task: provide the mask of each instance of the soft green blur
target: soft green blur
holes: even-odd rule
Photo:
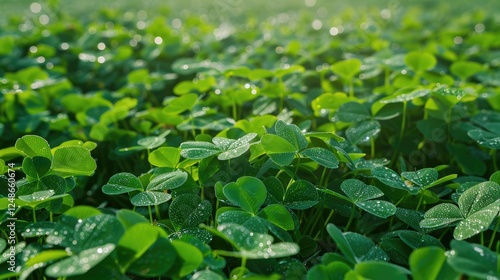
[[[167,11],[173,16],[181,16],[186,13],[204,15],[213,20],[238,22],[243,20],[248,16],[253,16],[264,19],[270,16],[285,12],[306,10],[312,14],[325,13],[332,15],[350,8],[354,11],[358,9],[376,8],[381,10],[385,8],[392,9],[405,9],[409,7],[418,6],[424,9],[434,10],[438,8],[443,10],[444,17],[453,17],[463,13],[479,9],[500,14],[500,1],[496,0],[469,1],[465,0],[275,0],[271,1],[267,0],[219,0],[215,1],[199,0],[148,0],[144,1],[130,0],[117,0],[113,1],[91,0],[80,1],[74,0],[0,0],[0,23],[5,23],[10,15],[20,16],[30,13],[30,3],[37,2],[45,6],[49,4],[58,4],[62,10],[71,14],[84,17],[103,8],[107,8],[118,11],[136,10],[144,10],[150,14],[161,12],[164,15]]]

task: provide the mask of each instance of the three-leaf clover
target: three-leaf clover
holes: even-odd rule
[[[238,206],[240,208],[232,207],[226,207],[220,208],[217,212],[217,219],[219,224],[230,223],[235,223],[243,225],[254,231],[264,233],[270,224],[277,226],[285,230],[292,230],[295,226],[291,215],[283,205],[279,204],[270,204],[260,210],[266,199],[267,195],[267,190],[263,182],[254,177],[245,176],[240,178],[235,182],[229,183],[223,187],[223,195],[225,200],[231,204]]]
[[[451,203],[441,203],[428,210],[424,215],[424,219],[420,222],[420,226],[426,228],[438,228],[452,225],[456,225],[454,232],[454,239],[461,240],[469,238],[481,232],[486,231],[495,218],[497,217],[500,210],[500,185],[494,182],[488,181],[476,185],[470,188],[463,193],[458,200],[458,206]]]
[[[238,139],[232,139],[220,137],[214,137],[212,140],[213,144],[209,142],[197,141],[191,141],[183,142],[180,146],[182,156],[189,159],[203,159],[217,154],[219,160],[227,160],[238,157],[247,151],[250,147],[250,142],[258,135],[255,133],[249,133]]]
[[[274,128],[275,134],[266,134],[261,137],[261,144],[264,151],[274,163],[280,166],[286,166],[291,164],[296,156],[300,155],[300,156],[308,158],[321,165],[328,168],[338,168],[339,162],[332,151],[321,147],[315,147],[307,148],[308,144],[307,139],[301,131],[299,127],[293,124],[287,124],[279,119],[275,124]]]
[[[384,193],[374,186],[368,185],[361,181],[356,179],[347,179],[340,186],[342,190],[347,196],[345,196],[328,189],[318,189],[321,191],[340,198],[349,201],[361,209],[369,213],[382,218],[390,217],[396,213],[396,207],[390,202],[382,200],[372,200],[384,195]]]
[[[124,172],[113,175],[110,179],[107,184],[102,187],[102,191],[106,194],[115,195],[126,193],[131,193],[132,195],[130,199],[131,203],[135,206],[147,206],[158,205],[171,199],[172,195],[165,191],[180,187],[186,182],[188,175],[185,171],[179,170],[174,171],[161,174],[153,178],[145,188],[140,180],[133,174]]]

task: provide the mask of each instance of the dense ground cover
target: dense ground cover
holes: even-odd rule
[[[150,6],[141,10],[114,7],[84,14],[66,10],[63,2],[29,3],[29,11],[2,18],[0,33],[0,224],[0,279],[257,279],[500,279],[500,177],[498,157],[500,142],[500,18],[490,1],[490,9],[470,9],[465,13],[456,13],[464,6],[447,6],[427,0],[425,8],[405,5],[397,1],[374,8],[333,7],[309,0],[284,7],[274,4],[255,5],[251,13],[241,8],[244,3],[222,1],[193,8]]]

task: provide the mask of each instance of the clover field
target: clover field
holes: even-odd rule
[[[0,21],[0,264],[0,279],[196,279],[201,280],[246,279],[418,279],[500,279],[500,6],[498,2],[470,3],[439,1],[376,1],[368,5],[362,1],[335,3],[320,0],[243,2],[238,0],[150,2],[118,1],[108,5],[91,0],[79,4],[56,0],[38,1],[4,1]]]

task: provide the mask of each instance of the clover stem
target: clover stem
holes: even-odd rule
[[[156,216],[157,220],[161,220],[161,217],[158,205],[155,204],[154,208],[155,207]]]
[[[392,231],[392,228],[394,220],[394,216],[391,216],[388,229],[389,232]]]
[[[246,256],[242,256],[241,261],[241,265],[240,265],[242,269],[240,271],[238,274],[238,278],[236,279],[242,279],[243,277],[244,272],[246,267],[246,263],[247,259]]]
[[[49,218],[50,222],[53,222],[53,213],[51,212],[49,212]]]
[[[370,138],[371,152],[371,158],[373,159],[375,156],[375,141],[374,137],[372,137]]]
[[[36,216],[36,212],[34,207],[32,211],[33,218],[33,222],[36,223],[37,221]]]
[[[354,92],[352,79],[350,80],[349,81],[349,95],[350,97],[354,97]]]
[[[300,155],[297,155],[297,163],[295,167],[294,174],[294,178],[293,176],[292,180],[295,180],[295,177],[298,171],[300,163]]]
[[[325,185],[327,181],[328,182],[329,182],[331,174],[332,174],[333,169],[330,169],[327,174],[326,179]]]
[[[404,101],[403,104],[403,110],[401,126],[400,130],[399,137],[397,140],[396,147],[396,151],[395,151],[391,160],[391,164],[394,165],[397,158],[398,157],[402,141],[406,125],[407,101]]]
[[[326,169],[328,168],[324,167],[323,166],[323,170],[320,178],[320,186],[325,187],[324,184],[325,183],[324,180],[326,173]]]
[[[307,220],[314,220],[316,216],[317,213],[316,208],[312,208],[311,211],[308,216],[311,217],[313,218]],[[306,233],[309,232],[311,227],[312,223],[305,223],[304,228],[303,227],[302,232]],[[304,220],[306,215],[304,211],[302,211],[301,214],[300,221],[302,221]]]
[[[148,210],[150,219],[150,223],[153,224],[153,219],[151,207],[152,206],[148,205]]]
[[[326,227],[329,222],[329,221],[333,215],[334,214],[334,210],[332,209],[329,214],[327,218],[324,223],[324,227]]]
[[[418,212],[418,208],[419,209],[421,204],[423,200],[423,194],[421,194],[420,198],[417,205],[416,209]]]
[[[355,207],[353,204],[353,206],[350,217],[349,218],[348,222],[344,230],[345,232],[349,230],[348,229],[352,222],[354,218],[355,211]]]
[[[500,218],[497,218],[497,221],[492,235],[489,243],[488,247],[490,250],[492,246],[495,239],[496,233],[498,231],[500,224]]]
[[[408,193],[405,193],[405,195],[403,195],[399,201],[398,201],[393,205],[398,206],[403,200],[404,202],[404,200],[406,197]]]
[[[399,153],[400,144],[401,144],[405,129],[406,123],[407,105],[407,101],[404,101],[403,104],[403,110],[402,121],[400,131],[398,147],[398,151]]]
[[[314,219],[314,223],[313,221],[311,228],[310,226],[309,234],[307,235],[311,236],[313,234],[317,224],[318,223],[320,218],[321,218],[323,211],[321,211],[321,209],[317,211],[315,216]]]
[[[236,103],[237,102],[233,101],[232,106],[232,110],[233,120],[237,121],[237,110]]]

